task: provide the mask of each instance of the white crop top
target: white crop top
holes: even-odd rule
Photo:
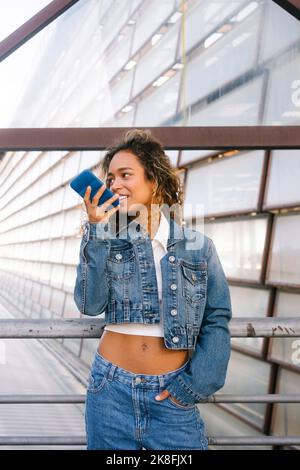
[[[157,280],[160,311],[162,314],[161,302],[162,304],[162,279],[160,263],[161,258],[167,253],[167,244],[169,233],[169,223],[164,214],[161,212],[160,224],[157,231],[151,243],[152,244],[155,267]],[[134,335],[151,336],[164,337],[164,332],[162,318],[160,318],[160,323],[148,325],[141,323],[111,324],[107,324],[104,329],[105,330],[126,334]]]

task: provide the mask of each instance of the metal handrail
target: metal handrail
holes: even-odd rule
[[[214,436],[216,437],[208,437],[208,445],[257,445],[261,446],[294,445],[300,445],[300,436],[284,436],[280,437],[274,436],[246,436],[238,437],[234,436],[222,437]],[[83,436],[3,436],[5,437],[0,436],[0,445],[56,445],[86,445],[86,438]]]
[[[0,338],[80,338],[84,337],[97,338],[101,336],[105,322],[100,318],[94,318],[80,319],[43,319],[39,320],[33,319],[0,319]],[[300,322],[295,318],[274,317],[262,318],[233,318],[229,324],[230,333],[232,337],[300,337]],[[245,445],[272,446],[300,445],[300,436],[209,436],[207,445],[216,446],[228,446],[232,445],[239,446]],[[0,438],[0,446],[60,445],[86,446],[86,436],[5,436]],[[300,395],[282,395],[278,394],[254,395],[242,395],[216,394],[208,397],[204,403],[300,403]],[[85,395],[0,395],[0,404],[57,403],[85,403]]]
[[[0,319],[0,338],[100,338],[105,323],[103,318],[73,318],[70,319]],[[300,337],[300,320],[294,317],[272,317],[262,318],[251,317],[247,318],[233,318],[229,324],[229,329],[232,337]]]
[[[279,394],[246,395],[220,394],[215,394],[210,396],[204,401],[201,403],[300,403],[300,395],[294,394],[289,395]],[[56,403],[65,404],[69,403],[76,404],[85,403],[86,396],[82,394],[64,395],[55,395],[51,394],[45,395],[37,394],[15,395],[8,395],[0,394],[0,404],[46,404],[58,404]]]

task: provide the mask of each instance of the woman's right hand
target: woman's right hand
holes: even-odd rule
[[[91,190],[91,186],[88,186],[84,197],[84,200],[87,212],[89,223],[106,223],[113,214],[118,210],[120,206],[119,204],[106,212],[107,207],[111,205],[114,201],[118,200],[119,196],[118,194],[115,194],[104,203],[98,206],[98,202],[101,196],[104,192],[106,188],[104,183],[94,196],[91,203],[90,198]]]

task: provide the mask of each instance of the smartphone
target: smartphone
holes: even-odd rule
[[[71,188],[77,192],[83,199],[86,192],[87,187],[91,186],[90,200],[92,203],[92,199],[96,193],[99,189],[104,183],[89,170],[85,170],[81,172],[81,173],[71,180],[70,184]],[[98,206],[105,202],[115,194],[111,191],[107,187],[98,201]],[[119,200],[114,200],[111,205],[115,206],[119,205]]]

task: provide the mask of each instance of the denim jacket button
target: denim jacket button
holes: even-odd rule
[[[171,284],[170,288],[171,286],[171,290],[176,290],[177,289],[177,285],[175,284]]]
[[[176,336],[172,338],[172,342],[174,343],[178,343],[179,342],[179,338]]]
[[[172,316],[176,316],[177,314],[177,309],[172,309],[170,313],[171,313]]]
[[[115,257],[117,260],[121,260],[123,256],[121,255],[123,254],[119,253],[115,255]]]
[[[175,260],[175,256],[171,255],[169,258],[169,260],[172,264]]]

